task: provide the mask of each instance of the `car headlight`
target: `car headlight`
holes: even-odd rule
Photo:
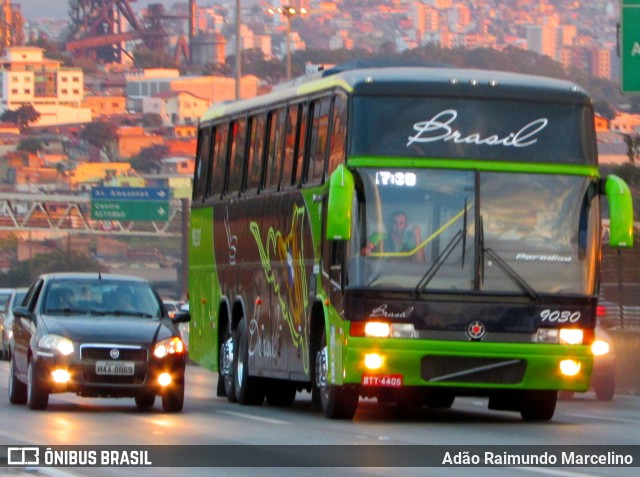
[[[182,340],[178,337],[171,337],[173,338],[166,339],[159,342],[155,345],[153,353],[157,358],[162,358],[168,355],[175,354],[180,354],[184,353],[185,348]]]
[[[595,356],[601,356],[606,354],[610,352],[610,347],[609,343],[605,341],[600,339],[596,339],[592,344],[591,350],[594,355]]]
[[[74,351],[74,346],[72,341],[68,338],[59,335],[51,334],[47,334],[40,338],[38,344],[38,348],[47,350],[56,351],[66,356],[72,354]]]

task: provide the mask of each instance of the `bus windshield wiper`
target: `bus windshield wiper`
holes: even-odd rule
[[[482,248],[482,250],[489,258],[493,260],[504,273],[516,284],[535,301],[538,301],[538,294],[528,283],[524,278],[520,275],[505,261],[494,251],[489,248]]]
[[[447,244],[440,254],[436,258],[432,265],[431,265],[417,284],[413,294],[417,298],[422,293],[441,267],[457,246],[461,242],[463,243],[462,260],[462,268],[464,268],[467,228],[467,202],[465,198],[463,222],[463,228],[456,233]]]

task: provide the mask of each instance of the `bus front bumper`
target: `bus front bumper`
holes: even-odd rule
[[[381,387],[399,388],[408,386],[480,389],[558,390],[583,391],[588,390],[593,364],[593,357],[588,346],[529,343],[501,343],[444,341],[409,339],[377,339],[348,337],[343,344],[342,354],[344,371],[341,383],[334,379],[335,384],[355,384],[372,388]]]

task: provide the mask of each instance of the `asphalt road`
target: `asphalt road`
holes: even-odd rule
[[[209,445],[255,444],[260,445],[456,445],[463,446],[486,445],[607,445],[618,446],[639,444],[640,396],[618,396],[610,403],[597,402],[592,393],[577,396],[573,401],[560,401],[554,419],[546,423],[524,423],[517,413],[488,411],[486,399],[458,398],[451,410],[435,411],[427,409],[399,418],[390,405],[382,405],[372,400],[361,401],[355,420],[346,422],[327,420],[312,408],[308,393],[299,393],[293,408],[245,407],[215,397],[216,375],[195,366],[188,366],[185,410],[178,414],[163,414],[158,398],[154,409],[144,412],[137,410],[132,399],[87,399],[68,394],[52,395],[46,411],[32,411],[25,407],[10,405],[6,393],[8,362],[0,362],[0,444],[14,446],[37,445]],[[183,475],[266,476],[375,475],[427,475],[427,469],[377,467],[355,468],[137,468],[39,468],[21,472],[16,469],[0,468],[0,475],[21,475],[67,477],[82,475],[103,476],[129,475],[135,471],[137,476]],[[592,476],[636,476],[639,468],[587,467],[561,467],[485,468],[429,468],[428,475],[469,475],[498,476],[543,474],[567,477]],[[253,457],[247,454],[247,463]]]

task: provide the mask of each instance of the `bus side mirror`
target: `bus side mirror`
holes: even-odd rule
[[[613,247],[625,247],[629,248],[633,246],[633,228],[634,220],[632,198],[629,187],[624,180],[614,175],[610,175],[605,178],[604,189],[608,200],[609,208],[610,224],[609,245]]]
[[[331,175],[330,180],[328,202],[326,236],[327,240],[349,240],[351,236],[352,210],[352,204],[354,192],[354,182],[352,173],[346,168],[344,164],[340,164]]]

